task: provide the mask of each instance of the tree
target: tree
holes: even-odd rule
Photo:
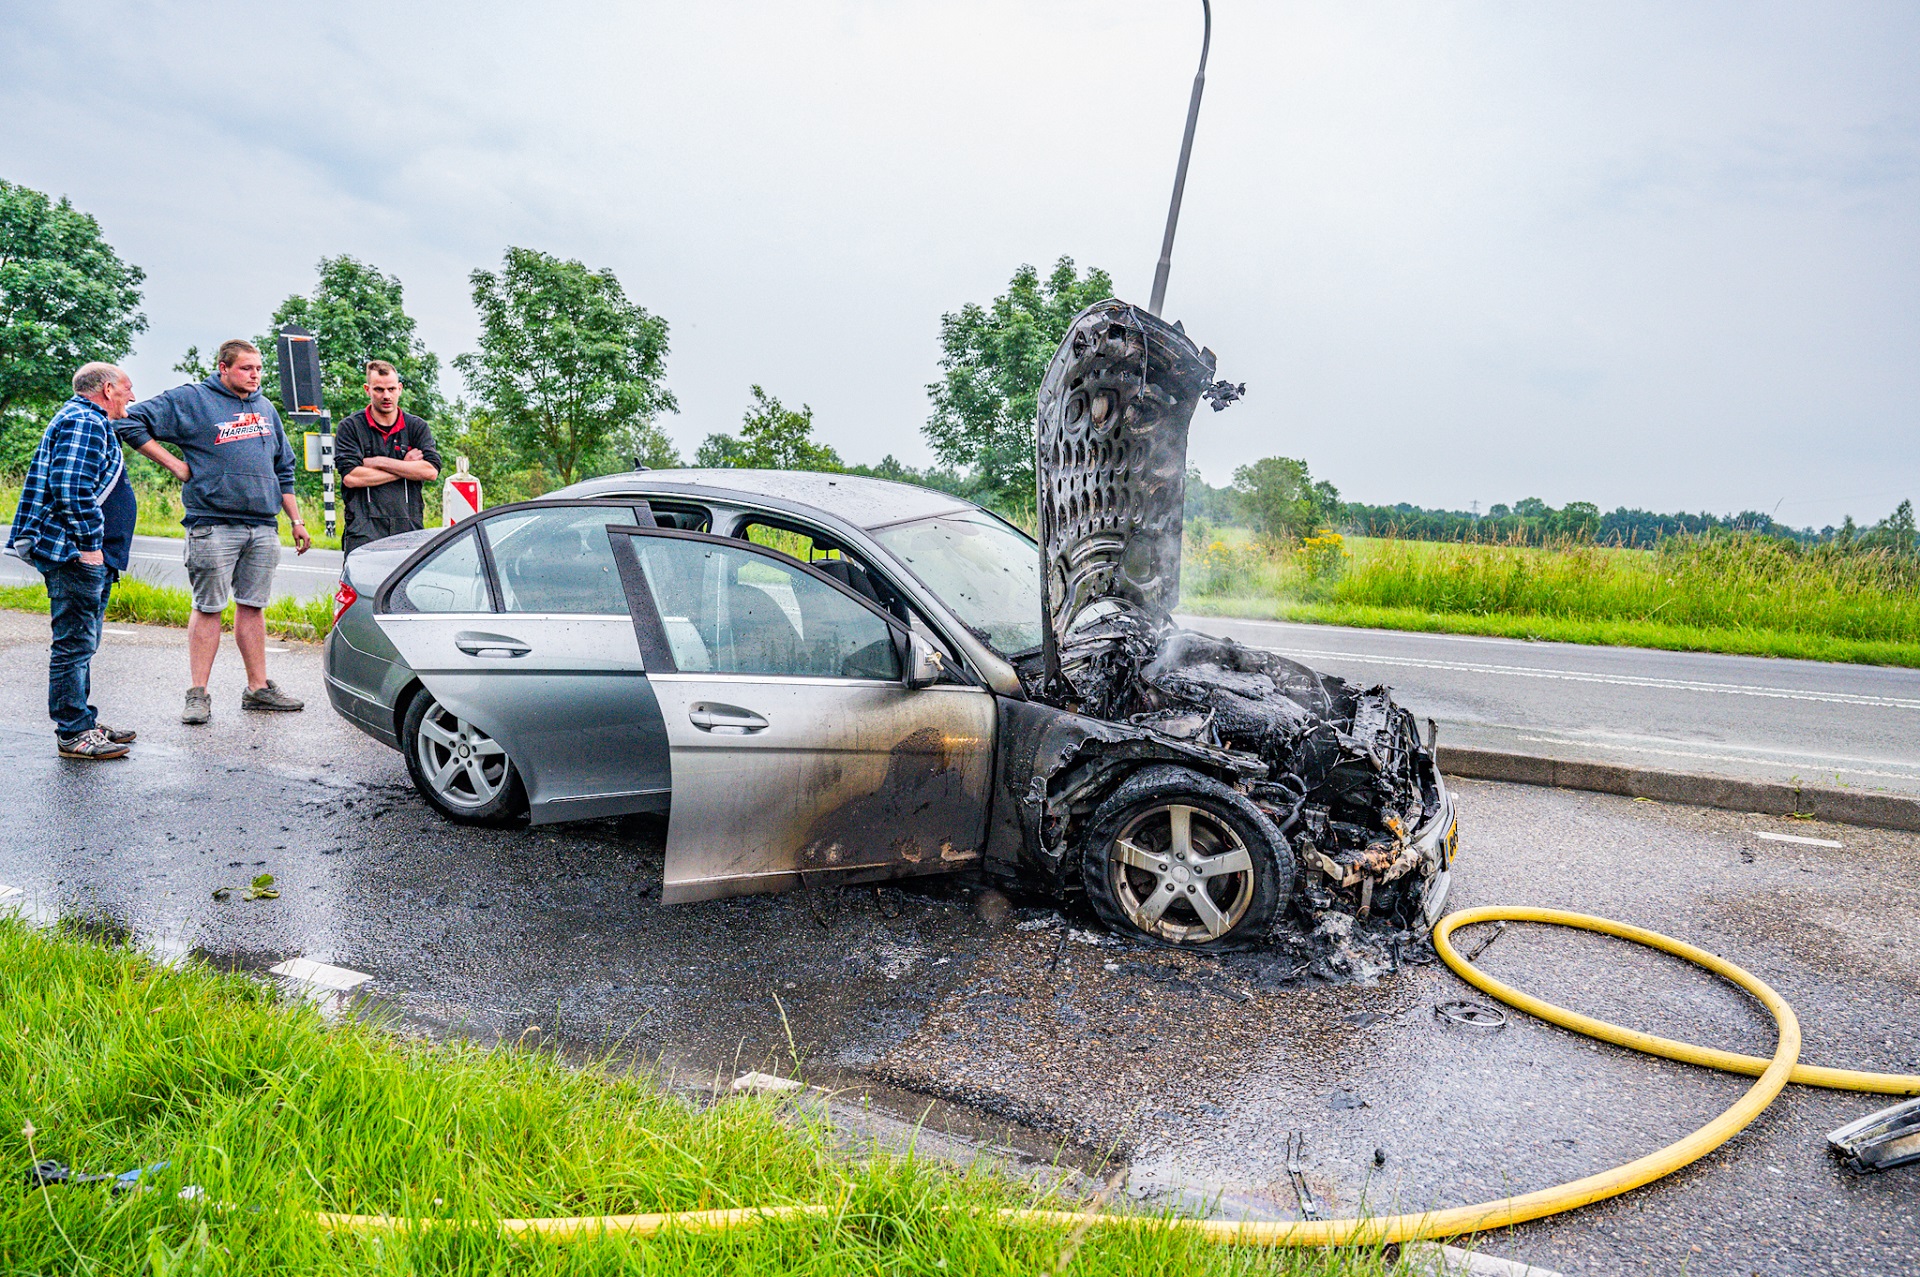
[[[696,464],[707,467],[831,471],[844,469],[837,451],[812,439],[813,412],[805,403],[798,411],[786,408],[778,398],[768,396],[760,385],[751,386],[753,401],[743,416],[741,434],[737,437],[722,433],[708,436],[696,454]]]
[[[1247,518],[1257,532],[1273,538],[1310,536],[1331,518],[1340,506],[1338,491],[1328,482],[1315,483],[1305,461],[1273,456],[1235,469],[1233,485]]]
[[[288,406],[280,402],[276,332],[281,325],[295,322],[313,333],[320,349],[323,400],[335,421],[366,407],[365,364],[377,358],[394,364],[407,391],[403,404],[407,411],[431,420],[443,408],[438,385],[440,361],[415,334],[415,321],[405,310],[400,279],[345,254],[319,260],[318,279],[311,296],[290,295],[272,314],[272,332],[255,339],[263,358],[262,392],[284,412]],[[192,348],[182,365],[198,364],[198,352]]]
[[[662,384],[668,344],[668,323],[628,300],[611,269],[593,271],[577,260],[565,260],[534,250],[509,247],[500,274],[477,269],[469,276],[482,325],[479,351],[462,355],[454,362],[516,445],[570,484],[584,469],[621,450],[642,454],[658,432],[656,415],[678,409],[673,395]]]
[[[131,350],[134,338],[146,328],[146,318],[137,310],[144,271],[122,261],[104,239],[96,219],[75,209],[65,197],[56,203],[41,192],[0,180],[0,424],[16,406],[57,405],[71,395],[71,375],[84,363],[95,360],[118,361]]]
[[[1061,257],[1044,282],[1032,265],[1022,265],[1014,274],[1007,292],[985,307],[973,302],[941,316],[942,380],[927,386],[934,410],[923,431],[938,459],[949,466],[971,468],[982,497],[1002,506],[1028,504],[1035,498],[1035,423],[1038,386],[1073,317],[1087,306],[1112,296],[1112,279],[1097,267],[1079,277],[1072,257]]]

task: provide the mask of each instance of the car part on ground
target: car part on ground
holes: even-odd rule
[[[1039,389],[1036,444],[1043,581],[1047,608],[1041,651],[1016,662],[1030,698],[1115,727],[1128,740],[1183,746],[1213,755],[1212,773],[1236,786],[1290,839],[1299,864],[1300,903],[1308,912],[1379,916],[1404,929],[1437,917],[1452,849],[1452,809],[1427,744],[1384,686],[1361,689],[1274,654],[1183,629],[1171,619],[1179,594],[1188,429],[1193,411],[1213,388],[1214,355],[1195,346],[1181,327],[1112,298],[1085,309],[1072,321]],[[1128,928],[1167,943],[1206,943],[1215,938],[1191,929],[1175,933],[1128,918]],[[1090,732],[1080,758],[1104,752]],[[1051,799],[1055,773],[1035,771]],[[1238,396],[1216,395],[1216,410]],[[1105,855],[1089,843],[1082,855]]]
[[[1457,1237],[1509,1227],[1623,1195],[1704,1158],[1758,1118],[1790,1081],[1839,1089],[1892,1094],[1920,1094],[1920,1077],[1811,1067],[1797,1064],[1802,1039],[1794,1010],[1764,981],[1725,959],[1677,939],[1623,923],[1568,911],[1523,907],[1484,907],[1457,912],[1439,921],[1433,942],[1452,971],[1491,996],[1574,1032],[1683,1062],[1756,1076],[1757,1080],[1734,1104],[1698,1130],[1629,1163],[1569,1183],[1474,1205],[1397,1215],[1291,1221],[1197,1220],[1157,1214],[1111,1215],[1096,1212],[1003,1208],[996,1215],[1005,1222],[1082,1230],[1091,1223],[1148,1230],[1190,1232],[1221,1243],[1291,1247],[1374,1244]],[[1766,1007],[1778,1027],[1778,1042],[1771,1058],[1764,1059],[1657,1038],[1545,1003],[1476,970],[1451,946],[1450,935],[1461,927],[1500,920],[1541,923],[1610,935],[1680,957],[1739,986]],[[617,1216],[491,1221],[321,1214],[315,1220],[325,1231],[375,1233],[432,1228],[479,1228],[542,1234],[556,1240],[619,1233],[650,1233],[675,1224],[697,1227],[751,1226],[765,1215],[750,1208],[731,1212],[688,1212],[665,1216]],[[831,1207],[765,1207],[766,1212],[822,1213]],[[1290,1141],[1289,1173],[1301,1166],[1302,1145]],[[1304,1178],[1295,1186],[1306,1202]]]
[[[1914,1099],[1871,1114],[1832,1132],[1827,1137],[1830,1150],[1854,1173],[1869,1173],[1920,1162],[1920,1099]]]

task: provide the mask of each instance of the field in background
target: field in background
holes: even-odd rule
[[[185,627],[193,598],[188,590],[154,583],[135,576],[122,576],[112,589],[106,615],[107,621]],[[271,601],[265,613],[267,632],[282,637],[313,641],[323,640],[330,631],[333,617],[333,601],[330,597],[304,600],[281,596]],[[0,608],[46,614],[51,609],[44,584],[27,585],[0,585]],[[232,630],[235,609],[230,602],[222,614],[223,629]]]
[[[11,1169],[54,1158],[81,1172],[151,1167],[141,1191],[112,1196],[99,1184],[25,1188],[23,1170],[0,1200],[7,1271],[102,1273],[725,1273],[905,1274],[1050,1273],[1067,1269],[1067,1229],[1009,1224],[984,1214],[999,1205],[1077,1205],[980,1165],[965,1170],[880,1152],[858,1157],[804,1107],[744,1095],[701,1107],[615,1057],[573,1068],[550,1049],[439,1044],[393,1035],[355,1015],[330,1024],[317,1009],[244,975],[220,975],[196,963],[171,971],[133,950],[70,933],[41,932],[0,914],[0,1002],[8,1011],[0,1041],[0,1154]],[[1095,1227],[1080,1240],[1070,1262],[1073,1274],[1282,1274],[1370,1277],[1408,1271],[1376,1248],[1267,1252],[1210,1244],[1186,1231]],[[822,1204],[827,1214],[717,1234],[673,1231],[649,1239],[509,1240],[486,1225],[497,1218],[653,1212],[785,1204]],[[405,1230],[379,1238],[327,1235],[312,1221],[316,1210],[477,1221],[475,1228]]]
[[[1641,551],[1572,543],[1550,548],[1320,536],[1299,543],[1263,544],[1238,533],[1189,546],[1183,570],[1184,607],[1196,613],[1338,624],[1920,667],[1920,562],[1886,551],[1849,551],[1831,545],[1806,549],[1766,537],[1672,538],[1656,550]]]

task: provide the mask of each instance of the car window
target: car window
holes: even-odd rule
[[[871,534],[938,596],[961,621],[998,651],[1011,655],[1039,647],[1043,617],[1038,545],[994,517],[981,512],[945,515],[878,528]]]
[[[702,541],[640,536],[633,541],[645,577],[662,620],[673,659],[679,671],[898,680],[902,675],[890,626],[880,616],[796,566],[752,550]]]
[[[605,527],[634,523],[633,509],[623,506],[563,506],[535,508],[494,516],[483,523],[498,579],[504,611],[579,614],[626,614],[628,609]]]
[[[476,538],[469,533],[457,537],[412,571],[398,593],[406,608],[413,611],[444,613],[491,612],[492,606]]]

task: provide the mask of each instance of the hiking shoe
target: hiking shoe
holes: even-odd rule
[[[263,688],[245,691],[242,698],[242,708],[248,710],[283,711],[301,711],[304,707],[304,702],[281,691],[273,680],[268,680]]]
[[[114,729],[98,723],[95,728],[104,735],[112,743],[120,745],[129,745],[137,740],[137,732],[132,729]]]
[[[85,760],[104,760],[124,757],[129,751],[128,745],[110,740],[101,728],[95,727],[70,738],[59,738],[58,751],[61,757]]]
[[[199,725],[209,723],[212,710],[212,701],[207,688],[203,686],[189,688],[186,694],[185,705],[181,719],[182,724]]]

